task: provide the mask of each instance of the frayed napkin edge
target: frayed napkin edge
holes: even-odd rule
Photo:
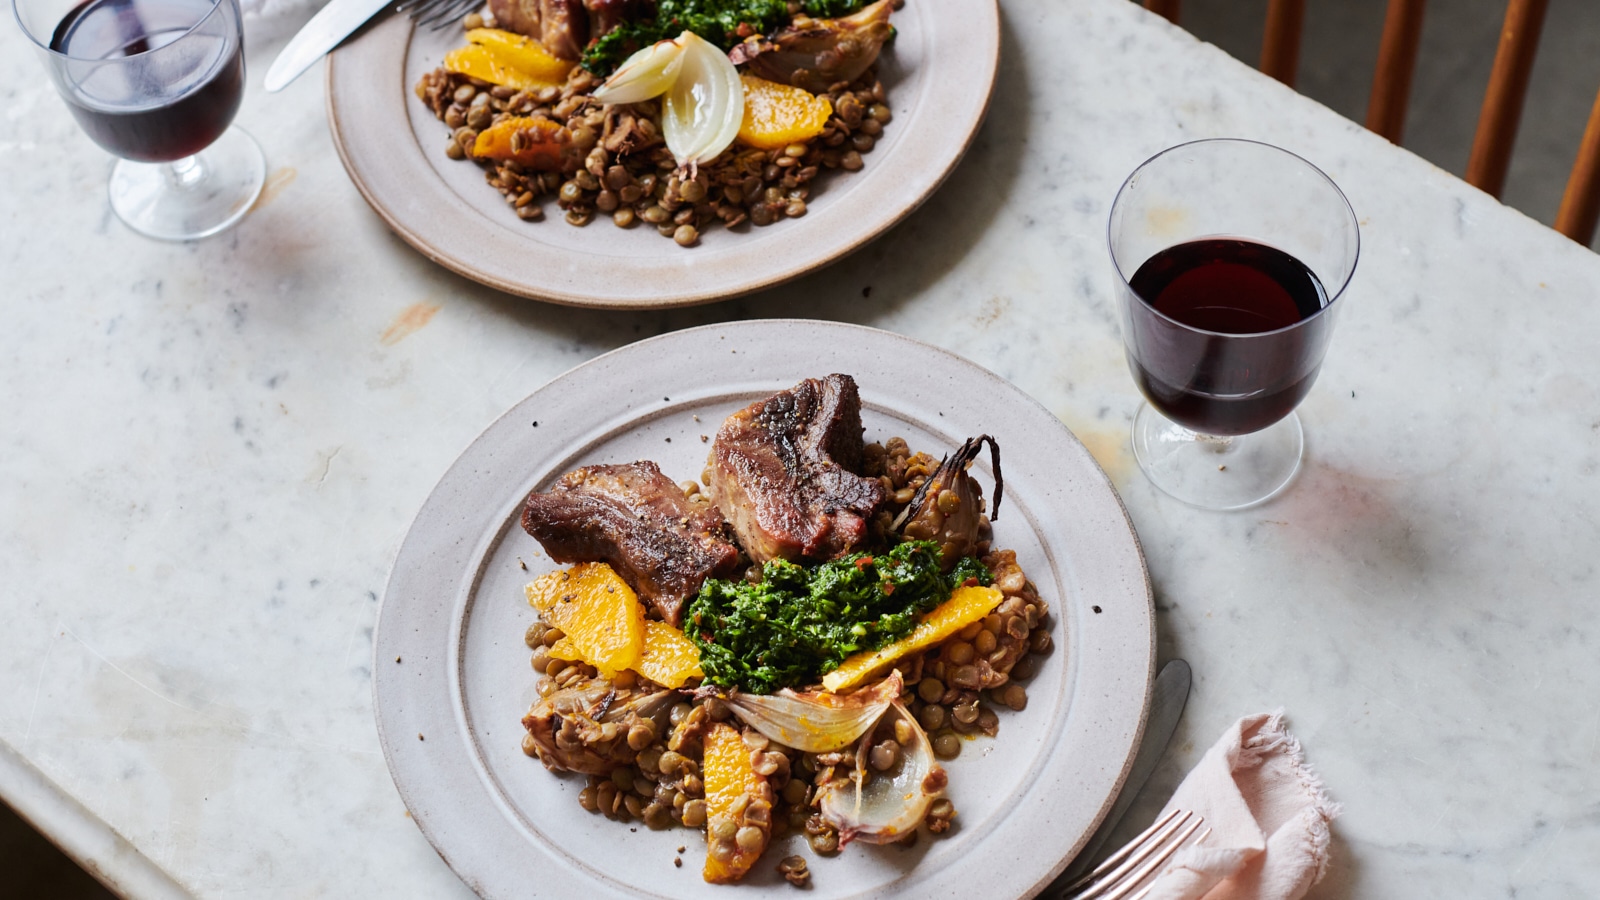
[[[1267,754],[1281,749],[1298,783],[1317,815],[1306,818],[1306,835],[1315,868],[1310,884],[1314,885],[1323,879],[1331,863],[1331,822],[1343,813],[1343,806],[1328,796],[1323,782],[1305,758],[1300,741],[1288,731],[1284,722],[1285,710],[1281,706],[1267,713],[1267,720],[1256,734],[1241,746],[1239,762],[1244,766],[1259,765]]]

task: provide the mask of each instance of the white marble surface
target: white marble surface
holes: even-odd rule
[[[262,139],[273,180],[270,198],[231,233],[193,245],[152,244],[116,223],[103,196],[109,158],[80,134],[12,26],[0,36],[0,648],[0,790],[130,894],[223,897],[467,895],[406,816],[383,763],[369,708],[370,635],[387,567],[413,513],[448,462],[495,415],[568,366],[639,337],[693,324],[756,316],[813,315],[881,326],[956,349],[1019,384],[1072,426],[1112,474],[1142,536],[1157,590],[1161,656],[1189,659],[1198,681],[1178,737],[1135,815],[1147,815],[1224,726],[1240,714],[1281,705],[1346,814],[1336,825],[1335,867],[1314,898],[1583,897],[1600,881],[1600,678],[1595,669],[1600,467],[1600,258],[1120,0],[1007,0],[1003,68],[992,114],[968,160],[925,208],[884,239],[830,270],[759,297],[682,312],[615,315],[560,309],[498,295],[432,267],[386,231],[346,178],[330,146],[315,72],[275,97],[252,90],[238,121]],[[1155,493],[1134,467],[1124,439],[1137,399],[1115,330],[1103,231],[1108,205],[1122,177],[1155,149],[1212,134],[1263,138],[1316,160],[1346,189],[1363,223],[1364,255],[1321,380],[1302,409],[1311,452],[1304,476],[1281,500],[1239,515],[1200,514]],[[255,30],[250,61],[257,78],[295,22]]]

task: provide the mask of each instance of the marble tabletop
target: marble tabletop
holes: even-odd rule
[[[1155,587],[1161,658],[1187,658],[1197,679],[1180,731],[1123,832],[1145,820],[1224,727],[1242,714],[1281,706],[1344,814],[1334,826],[1334,867],[1312,898],[1580,897],[1600,881],[1600,619],[1600,478],[1600,257],[1122,0],[1005,0],[1002,67],[991,113],[967,159],[928,204],[888,235],[836,266],[760,296],[677,312],[618,314],[564,309],[494,293],[431,265],[388,232],[346,177],[330,144],[317,71],[275,96],[251,87],[238,121],[264,144],[271,181],[258,207],[230,233],[177,246],[138,238],[112,217],[103,190],[111,160],[80,133],[11,25],[0,36],[0,685],[0,794],[112,886],[135,897],[469,896],[408,818],[384,763],[371,713],[371,634],[388,567],[413,514],[449,462],[496,415],[558,373],[601,352],[669,329],[752,317],[809,316],[875,325],[957,350],[1034,395],[1077,433],[1115,481],[1142,539]],[[1364,253],[1320,381],[1302,408],[1309,454],[1301,479],[1277,501],[1240,514],[1199,513],[1156,492],[1136,469],[1125,436],[1138,401],[1116,330],[1103,229],[1119,181],[1152,152],[1189,138],[1223,135],[1269,140],[1316,161],[1346,190],[1361,220]],[[251,22],[253,82],[303,17]]]

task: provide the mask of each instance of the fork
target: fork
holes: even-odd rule
[[[483,0],[403,0],[396,7],[397,12],[406,12],[418,28],[429,27],[436,32],[452,24],[472,9],[482,4]]]
[[[1150,890],[1152,885],[1146,885],[1174,853],[1187,843],[1200,844],[1211,832],[1210,828],[1197,832],[1204,823],[1204,818],[1190,811],[1174,809],[1082,878],[1066,887],[1062,896],[1064,900],[1141,900]],[[1133,894],[1142,884],[1144,889]]]

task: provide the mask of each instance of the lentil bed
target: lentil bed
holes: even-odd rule
[[[531,171],[515,161],[478,160],[487,181],[525,221],[544,219],[544,203],[553,198],[569,225],[584,226],[603,214],[621,229],[647,225],[684,247],[694,246],[708,227],[764,226],[805,215],[818,175],[825,170],[859,171],[893,117],[874,65],[853,82],[835,84],[824,94],[834,108],[821,133],[810,140],[769,151],[737,143],[693,173],[679,169],[662,136],[659,105],[654,101],[606,108],[589,95],[602,81],[578,66],[561,86],[526,92],[492,84],[441,68],[422,76],[415,93],[451,131],[443,151],[452,159],[468,160],[479,133],[510,116],[543,118],[560,125],[553,138],[565,147],[560,171]],[[495,25],[476,12],[466,18],[467,28]],[[512,141],[532,140],[519,133]]]
[[[822,787],[833,781],[857,777],[855,748],[829,753],[807,753],[785,747],[740,724],[723,700],[686,694],[669,712],[670,729],[658,735],[648,723],[635,723],[626,734],[627,744],[638,752],[632,763],[618,768],[607,777],[590,775],[577,800],[585,810],[622,821],[639,820],[655,831],[680,826],[698,830],[707,824],[705,789],[700,770],[701,739],[713,722],[727,722],[739,728],[763,783],[760,796],[752,798],[730,834],[711,836],[713,854],[722,840],[727,848],[802,833],[813,852],[827,856],[839,851],[839,832],[817,812]],[[929,736],[936,758],[946,761],[959,757],[966,739],[999,734],[998,706],[1021,712],[1028,705],[1024,682],[1033,675],[1037,659],[1053,650],[1047,606],[1010,551],[992,548],[992,531],[985,516],[980,530],[979,555],[1004,598],[994,612],[926,651],[896,663],[906,686],[900,699]],[[893,519],[940,463],[927,453],[913,453],[901,437],[866,445],[862,474],[881,479],[891,499],[871,523],[875,541],[882,541]],[[558,660],[548,652],[563,633],[536,620],[526,635],[540,698],[598,675],[588,664]],[[864,740],[868,742],[866,779],[894,767],[911,734],[907,723],[887,716]],[[933,801],[922,823],[930,836],[948,832],[958,811],[948,798]],[[776,864],[780,874],[798,887],[809,884],[811,874],[802,858],[788,856]],[[612,684],[621,689],[653,689],[647,679],[625,671]],[[689,480],[681,486],[692,502],[705,502],[699,485]],[[523,751],[534,756],[535,744],[525,737]],[[908,845],[919,839],[915,830],[904,839]]]

